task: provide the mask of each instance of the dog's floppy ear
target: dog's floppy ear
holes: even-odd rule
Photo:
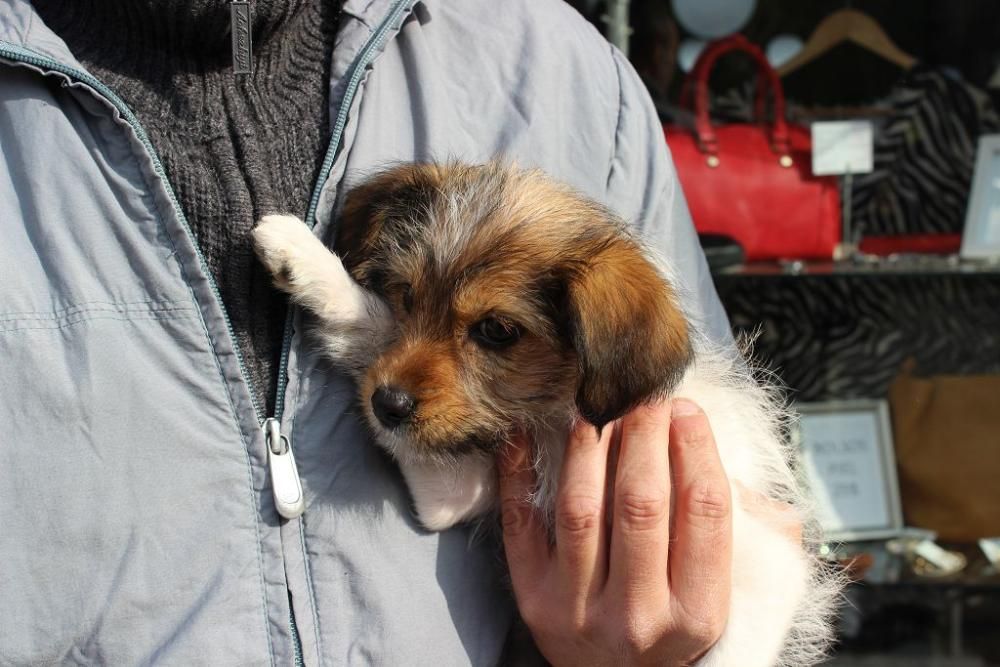
[[[568,283],[568,297],[574,347],[579,358],[580,376],[576,400],[581,416],[600,428],[646,400],[666,394],[676,386],[692,356],[686,320],[676,302],[674,291],[633,240],[616,235],[603,240],[582,263]]]
[[[348,192],[338,222],[335,248],[348,270],[357,277],[357,268],[363,274],[365,269],[359,266],[367,259],[372,258],[380,248],[384,233],[391,231],[394,224],[411,218],[414,212],[428,208],[444,177],[443,168],[433,164],[403,164],[378,173]]]

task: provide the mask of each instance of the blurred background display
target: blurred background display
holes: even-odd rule
[[[853,577],[838,624],[838,643],[829,665],[1000,666],[1000,213],[1000,3],[995,0],[840,0],[583,0],[571,3],[628,56],[651,93],[720,296],[737,336],[753,341],[754,358],[782,384],[803,418],[791,434],[807,454],[804,474],[823,500],[828,537],[819,547],[824,556]]]

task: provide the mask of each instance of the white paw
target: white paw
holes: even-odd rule
[[[298,218],[288,215],[268,215],[263,217],[252,233],[254,247],[257,255],[274,278],[276,284],[279,288],[288,289],[291,279],[292,270],[297,261],[314,252],[317,245],[322,246],[311,230]]]

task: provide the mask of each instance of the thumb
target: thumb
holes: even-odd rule
[[[531,464],[531,444],[525,436],[515,436],[498,455],[500,503],[504,546],[515,594],[520,599],[530,591],[541,579],[550,558],[546,533],[531,501],[531,495],[536,485],[535,473]]]

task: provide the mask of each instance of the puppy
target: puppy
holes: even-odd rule
[[[339,225],[338,256],[330,252],[300,220],[285,216],[266,216],[254,231],[255,249],[280,288],[317,317],[316,336],[330,358],[357,381],[361,408],[376,441],[398,462],[412,495],[418,520],[429,530],[441,530],[488,514],[497,508],[496,454],[516,429],[532,435],[539,486],[532,499],[550,524],[567,433],[576,418],[603,427],[638,405],[673,393],[695,400],[708,415],[729,479],[765,496],[790,503],[802,513],[805,506],[789,466],[791,454],[779,433],[784,414],[769,392],[758,385],[735,354],[713,349],[685,318],[666,272],[623,224],[606,209],[536,172],[493,163],[485,165],[403,165],[376,175],[347,195]],[[698,663],[703,667],[813,664],[822,657],[836,582],[794,543],[736,505],[734,512],[733,590],[730,617],[721,641]]]

